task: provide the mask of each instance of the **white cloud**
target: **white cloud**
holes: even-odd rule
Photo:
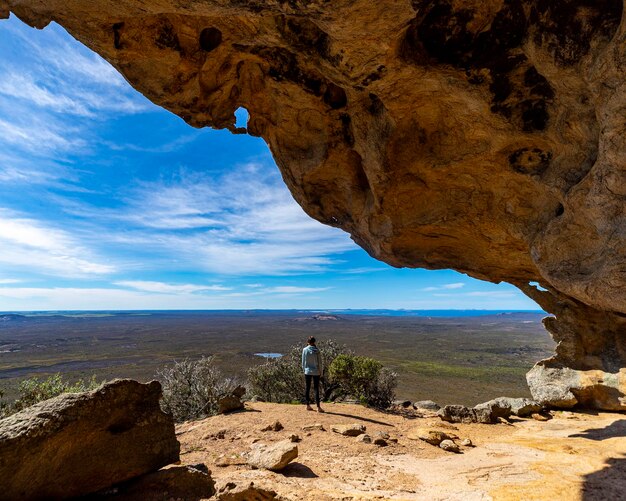
[[[442,290],[451,290],[463,288],[466,284],[462,282],[455,282],[457,283],[452,283],[444,284],[440,286],[432,286],[426,287],[421,289],[421,291],[428,292],[430,292]]]
[[[4,285],[9,284],[13,284],[20,283],[23,281],[19,279],[15,279],[5,278],[4,279],[0,279],[0,284]]]
[[[220,285],[207,285],[185,284],[169,284],[161,282],[151,281],[119,281],[114,284],[124,287],[127,287],[148,292],[175,294],[180,293],[191,293],[209,291],[227,291],[233,289]]]
[[[123,195],[124,206],[116,209],[104,209],[87,206],[83,203],[65,201],[65,211],[72,215],[89,218],[90,224],[105,226],[116,220],[125,227],[123,232],[108,231],[106,239],[110,246],[131,246],[164,259],[174,259],[176,267],[229,275],[278,275],[324,271],[334,264],[336,254],[356,249],[355,245],[343,231],[323,225],[307,216],[292,198],[273,164],[253,164],[241,165],[220,177],[182,172],[173,180],[139,184]]]
[[[21,217],[17,214],[6,209],[0,208],[0,263],[14,267],[61,276],[74,276],[108,274],[114,271],[114,267],[98,260],[94,257],[92,252],[66,231],[51,227],[33,219]]]
[[[465,286],[465,283],[459,282],[455,283],[444,284],[442,287],[445,289],[459,289]]]

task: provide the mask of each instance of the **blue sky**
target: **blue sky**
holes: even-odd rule
[[[79,309],[246,309],[250,308],[539,309],[513,286],[484,283],[450,270],[435,271],[395,269],[368,256],[343,231],[325,226],[307,217],[287,190],[263,140],[209,129],[196,130],[135,92],[110,65],[74,40],[55,24],[37,32],[13,18],[0,22],[0,311]]]

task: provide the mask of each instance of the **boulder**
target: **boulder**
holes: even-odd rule
[[[196,465],[194,466],[177,466],[164,469],[138,477],[117,487],[111,492],[112,496],[103,496],[105,500],[109,498],[113,501],[160,501],[172,499],[178,499],[188,501],[198,501],[207,499],[215,494],[215,486],[210,474],[205,465]]]
[[[460,449],[458,445],[456,444],[451,440],[443,440],[439,445],[440,448],[446,451],[456,453],[460,453]]]
[[[536,401],[526,398],[520,398],[500,397],[478,405],[474,409],[485,408],[489,409],[494,417],[500,417],[507,418],[513,415],[521,417],[525,417],[529,416],[533,413],[538,412],[542,409],[542,405]]]
[[[470,408],[459,405],[448,405],[438,411],[437,415],[444,421],[455,423],[475,423],[492,424],[498,421],[492,414],[492,409],[487,407],[479,408]]]
[[[439,430],[428,428],[415,428],[417,429],[410,430],[406,437],[412,440],[421,440],[426,442],[432,445],[437,446],[444,440],[452,440],[452,437],[446,433]]]
[[[237,386],[229,395],[224,396],[218,400],[218,413],[222,414],[245,409],[244,404],[241,399],[245,393],[246,389],[241,386]]]
[[[155,381],[145,384],[130,380],[114,380],[93,391],[73,394],[64,394],[37,404],[0,421],[0,460],[1,498],[10,500],[25,499],[43,499],[52,500],[84,495],[153,471],[179,460],[180,445],[176,439],[173,418],[160,410],[161,385]]]
[[[248,464],[252,467],[258,469],[265,469],[273,471],[279,471],[286,467],[292,461],[298,456],[298,447],[289,440],[285,440],[269,445],[256,444],[252,449],[248,458]]]
[[[438,404],[431,400],[422,400],[424,401],[419,401],[414,403],[413,406],[416,410],[422,409],[423,410],[427,410],[435,412],[439,410],[441,408]]]
[[[354,437],[365,433],[366,429],[365,425],[355,424],[350,424],[346,425],[335,425],[331,427],[331,430],[342,435]]]

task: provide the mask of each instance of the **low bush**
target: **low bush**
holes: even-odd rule
[[[217,414],[218,408],[218,401],[223,397],[231,393],[238,385],[234,379],[224,377],[220,371],[215,367],[213,357],[203,357],[197,360],[186,359],[180,362],[176,362],[173,366],[157,371],[156,378],[162,383],[163,393],[161,404],[164,411],[170,413],[177,422],[198,419]]]
[[[18,412],[39,402],[49,399],[64,393],[76,393],[95,389],[103,383],[96,380],[95,376],[87,380],[80,379],[74,382],[65,381],[59,372],[44,379],[33,377],[20,382],[18,391],[20,396],[13,402],[8,402],[4,399],[4,395],[0,390],[0,417],[6,417],[16,412]]]
[[[395,397],[395,389],[397,385],[397,375],[383,367],[382,363],[370,357],[356,356],[349,354],[341,354],[335,358],[329,368],[329,374],[345,395],[351,396],[370,406],[383,409],[388,408]]]
[[[248,381],[250,385],[252,394],[268,402],[289,403],[302,401],[304,396],[304,378],[301,363],[303,345],[295,345],[282,357],[269,360],[265,363],[249,369],[248,374]],[[317,344],[322,356],[322,372],[320,384],[321,399],[325,401],[336,400],[340,395],[339,386],[329,374],[328,369],[336,357],[341,354],[350,353],[348,348],[330,339],[321,341]]]

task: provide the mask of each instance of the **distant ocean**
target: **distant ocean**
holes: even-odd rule
[[[413,316],[420,317],[471,317],[495,315],[522,314],[546,314],[541,310],[483,310],[473,309],[465,310],[461,309],[417,310],[401,309],[397,310],[389,309],[311,309],[267,310],[253,310],[149,310],[131,311],[127,310],[121,311],[43,311],[21,312],[0,312],[0,321],[2,316],[21,317],[50,317],[54,316],[86,318],[90,317],[127,316],[190,315],[248,316],[310,314],[347,315],[374,316],[399,317]]]

